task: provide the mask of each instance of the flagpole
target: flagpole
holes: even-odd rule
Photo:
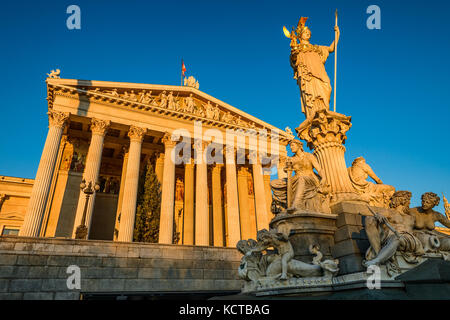
[[[181,69],[181,84],[179,85],[183,86],[183,60],[182,58]]]
[[[336,112],[336,88],[337,70],[337,31],[335,31],[335,52],[334,75],[334,112]],[[338,24],[338,13],[336,8],[335,15],[335,25],[337,28]]]

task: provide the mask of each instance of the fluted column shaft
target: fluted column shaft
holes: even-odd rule
[[[236,173],[235,154],[235,149],[233,148],[225,147],[226,167],[226,181],[227,189],[226,187],[227,197],[227,239],[226,243],[227,247],[235,247],[237,243],[241,238],[240,231],[239,208],[238,196],[237,183]]]
[[[241,238],[246,239],[255,238],[256,234],[256,221],[255,217],[251,217],[251,213],[249,209],[248,182],[248,170],[244,167],[240,167],[238,171],[237,181],[238,187],[239,210],[241,233]]]
[[[157,158],[156,160],[155,167],[155,173],[159,182],[162,188],[163,180],[163,175],[164,167],[165,155],[164,153],[160,153]]]
[[[222,196],[221,176],[222,164],[216,164],[212,171],[212,190],[213,212],[213,240],[214,246],[224,246],[223,228],[224,230],[223,221]]]
[[[346,193],[350,192],[354,192],[345,163],[345,147],[339,143],[333,142],[329,142],[318,146],[313,153],[317,156],[319,162],[323,169],[328,183],[330,184],[332,193],[338,193],[342,192]]]
[[[196,183],[195,206],[195,245],[209,245],[209,217],[208,194],[207,164],[204,155],[207,145],[207,143],[201,141],[197,141],[193,144],[196,151]]]
[[[184,211],[183,240],[183,244],[192,245],[194,244],[194,166],[192,158],[190,162],[185,164],[185,174],[184,203]]]
[[[259,157],[255,155],[253,161],[252,167],[253,175],[254,186],[255,200],[256,222],[256,226],[257,230],[268,229],[268,219],[267,204],[265,188],[263,175],[261,162]]]
[[[147,130],[139,127],[131,126],[128,135],[130,138],[130,144],[127,167],[122,206],[122,211],[119,232],[118,241],[129,242],[133,242],[133,235],[136,209],[139,175],[142,141]]]
[[[165,146],[165,148],[163,178],[161,202],[160,228],[159,231],[159,243],[168,244],[172,244],[173,240],[174,209],[174,199],[175,177],[175,165],[174,158],[171,157],[177,141],[171,141],[171,134],[166,134],[162,140]]]
[[[271,212],[272,194],[270,183],[271,176],[268,174],[264,174],[263,176],[264,182],[264,186],[266,197],[267,217],[267,221],[269,224],[273,217],[273,213]]]
[[[34,182],[24,221],[19,233],[20,236],[38,237],[41,227],[42,219],[44,214],[45,208],[49,193],[51,183],[62,135],[63,129],[68,118],[68,113],[64,113],[55,111],[49,111],[49,128],[46,140]]]
[[[104,139],[106,132],[110,125],[110,121],[108,121],[92,118],[91,123],[91,127],[92,135],[90,145],[88,151],[83,178],[87,183],[92,182],[94,185],[98,180],[102,155]],[[82,192],[80,192],[77,208],[73,231],[72,238],[75,238],[76,229],[81,224],[83,215],[86,198],[86,195]],[[88,229],[88,239],[90,229],[95,201],[95,192],[90,197],[86,212],[85,224]]]
[[[118,236],[118,232],[120,228],[120,224],[119,217],[121,217],[123,199],[125,182],[128,163],[128,156],[129,148],[125,148],[123,149],[124,153],[121,177],[120,188],[117,207],[115,227],[114,240],[117,240]],[[117,229],[117,234],[116,232]]]

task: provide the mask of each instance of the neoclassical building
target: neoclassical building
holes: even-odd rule
[[[47,81],[47,92],[49,129],[35,179],[28,191],[29,202],[19,231],[20,236],[74,238],[76,229],[84,219],[89,239],[109,240],[132,242],[139,178],[146,163],[150,161],[161,184],[161,210],[159,242],[195,245],[234,246],[239,239],[256,238],[256,231],[267,227],[272,215],[271,210],[270,174],[286,157],[286,146],[293,136],[199,90],[197,85],[175,86],[67,79],[60,79],[59,75],[51,74]],[[90,196],[88,203],[80,187],[81,180],[99,184],[99,190]],[[200,161],[208,154],[214,156],[214,161]],[[181,155],[183,162],[174,161],[173,154]],[[174,231],[179,235],[176,242],[173,237]]]

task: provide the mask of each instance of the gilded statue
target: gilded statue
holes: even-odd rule
[[[289,174],[287,178],[277,179],[271,181],[271,186],[273,193],[273,199],[275,204],[287,209],[288,212],[292,212],[298,209],[330,213],[329,202],[329,187],[327,183],[322,169],[318,161],[314,155],[304,151],[302,142],[298,140],[291,140],[290,147],[295,156],[287,158],[285,171]],[[292,176],[292,171],[295,174]]]
[[[363,157],[358,157],[353,161],[352,165],[348,170],[349,176],[353,186],[357,192],[361,195],[362,199],[368,202],[370,206],[389,207],[390,200],[395,191],[393,186],[383,184],[380,178],[373,172],[372,168],[368,165]],[[372,178],[377,184],[367,181],[368,177]]]
[[[307,18],[303,17],[299,21],[297,28],[290,32],[284,29],[285,35],[291,39],[290,45],[291,49],[290,62],[294,72],[294,79],[296,79],[299,86],[301,95],[302,111],[307,118],[314,118],[315,113],[320,110],[329,110],[330,99],[332,88],[324,65],[330,53],[334,52],[339,39],[340,33],[339,27],[335,25],[336,39],[328,46],[314,45],[310,43],[311,33],[310,29],[305,25]]]

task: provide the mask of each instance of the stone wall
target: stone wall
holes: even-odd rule
[[[240,254],[233,248],[168,245],[85,240],[16,237],[3,235],[0,239],[0,299],[79,299],[85,294],[124,294],[186,292],[218,292],[229,293],[240,291],[242,283],[237,276],[237,271],[240,261]],[[81,290],[68,290],[67,285],[67,268],[71,265],[78,265],[81,271]]]

